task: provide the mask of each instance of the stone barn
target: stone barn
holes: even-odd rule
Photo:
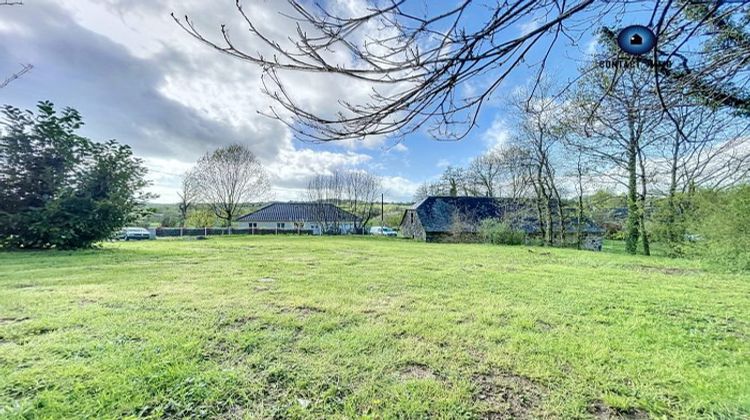
[[[535,209],[532,205],[514,200],[501,198],[481,197],[460,197],[430,196],[417,203],[405,211],[400,224],[401,235],[406,238],[429,242],[454,241],[457,236],[465,240],[478,239],[478,227],[484,219],[495,219],[508,221],[514,228],[524,231],[529,237],[540,236],[539,224]],[[587,219],[584,222],[584,245],[585,249],[601,250],[603,230]],[[577,218],[570,218],[565,231],[573,238],[577,230]]]

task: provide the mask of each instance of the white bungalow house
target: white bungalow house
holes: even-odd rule
[[[356,216],[330,203],[298,202],[275,202],[266,205],[255,211],[240,217],[237,220],[241,229],[248,229],[252,231],[265,232],[292,233],[290,232],[311,233],[317,235],[324,233],[345,234],[354,233],[355,223],[358,219]]]

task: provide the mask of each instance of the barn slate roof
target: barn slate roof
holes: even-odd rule
[[[255,211],[242,216],[236,220],[240,222],[287,222],[316,221],[320,219],[319,214],[325,214],[325,220],[352,221],[358,220],[356,216],[332,204],[328,203],[294,202],[274,202],[266,205]]]
[[[467,231],[475,230],[483,219],[510,219],[515,227],[524,231],[529,234],[538,233],[538,220],[535,209],[529,204],[507,198],[473,197],[430,196],[415,204],[408,209],[417,213],[426,233],[446,233],[451,231],[455,221],[455,215],[459,215],[459,218]],[[584,219],[584,233],[600,233],[604,231],[588,219]],[[570,216],[567,231],[576,231],[577,218]]]

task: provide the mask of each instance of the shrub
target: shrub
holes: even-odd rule
[[[743,185],[727,191],[700,191],[696,200],[698,210],[693,225],[693,230],[696,234],[690,235],[696,239],[692,243],[694,252],[710,261],[733,271],[745,271],[750,270],[750,210],[750,185]]]
[[[526,237],[525,232],[511,227],[508,223],[494,219],[486,219],[481,222],[479,229],[479,233],[481,238],[484,242],[499,245],[520,245],[525,243]]]

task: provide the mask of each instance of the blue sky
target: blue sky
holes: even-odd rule
[[[526,84],[535,74],[526,64],[514,71],[484,108],[477,128],[464,140],[457,142],[436,142],[423,132],[408,135],[400,145],[394,147],[391,138],[346,144],[314,144],[298,142],[284,125],[256,113],[269,105],[269,100],[260,93],[260,71],[251,65],[218,54],[188,38],[170,19],[168,13],[189,14],[210,33],[223,22],[238,30],[237,38],[242,38],[242,29],[234,14],[231,0],[218,7],[214,2],[197,1],[97,0],[34,1],[19,7],[0,8],[0,76],[19,70],[21,62],[34,64],[34,70],[0,91],[0,103],[31,109],[38,100],[50,100],[59,106],[71,106],[82,112],[86,122],[83,134],[100,141],[112,138],[132,146],[137,155],[145,159],[151,171],[152,191],[160,195],[159,202],[175,202],[179,176],[202,154],[224,144],[239,142],[247,144],[261,159],[272,176],[276,200],[299,199],[310,176],[338,169],[367,169],[383,177],[385,196],[392,200],[408,201],[417,185],[438,176],[447,165],[465,165],[473,157],[507,139],[508,122],[505,98],[519,86]],[[547,71],[560,83],[574,76],[592,43],[594,27],[579,30],[580,39],[573,45],[566,39],[552,52]],[[334,105],[337,96],[349,94],[352,87],[335,80],[319,80],[300,73],[291,78],[292,85],[310,106],[326,109]],[[276,8],[280,2],[246,1],[270,30],[282,34],[290,30]],[[538,23],[529,20],[511,28],[514,37]],[[340,0],[344,7],[357,7],[362,0]],[[447,5],[453,2],[430,2],[430,8]],[[470,16],[469,21],[480,23],[481,15]],[[532,55],[526,63],[534,65],[539,56]],[[579,25],[587,25],[583,16]]]

